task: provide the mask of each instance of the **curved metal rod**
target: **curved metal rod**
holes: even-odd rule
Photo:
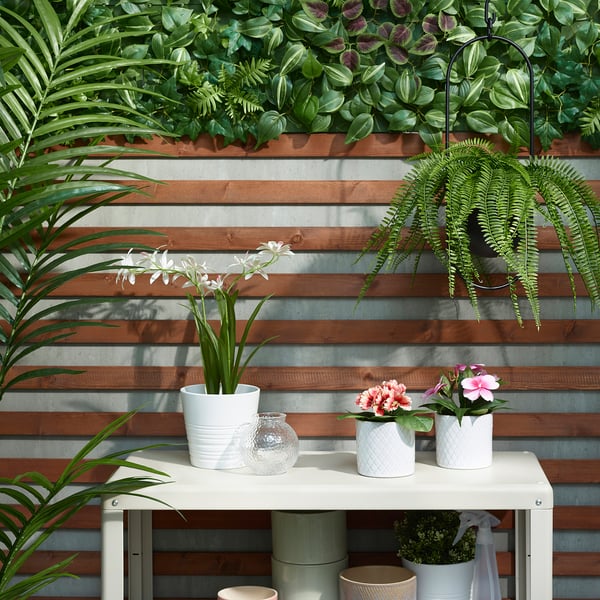
[[[527,65],[529,76],[529,144],[530,156],[534,157],[534,76],[532,64],[529,58],[521,47],[513,41],[505,37],[492,34],[491,30],[496,17],[495,16],[489,17],[489,0],[485,1],[485,18],[487,26],[487,34],[483,36],[479,36],[462,44],[456,51],[451,58],[446,72],[445,95],[445,147],[449,149],[450,139],[450,80],[452,67],[455,61],[465,48],[479,41],[485,41],[498,40],[506,43],[512,46],[521,54]],[[478,289],[492,291],[506,288],[510,285],[508,281],[506,283],[495,286],[487,286],[475,283],[473,285]]]

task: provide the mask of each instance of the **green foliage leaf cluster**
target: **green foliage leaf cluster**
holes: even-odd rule
[[[362,253],[376,251],[375,261],[361,293],[363,296],[384,267],[394,270],[415,253],[415,271],[423,251],[429,249],[447,269],[450,296],[454,295],[457,277],[465,284],[473,308],[478,317],[478,285],[488,284],[485,268],[472,250],[470,229],[475,223],[491,252],[504,261],[515,315],[520,324],[522,319],[518,301],[517,283],[523,288],[538,328],[540,324],[540,308],[538,294],[539,251],[536,242],[537,230],[535,216],[540,216],[553,227],[558,238],[565,267],[570,279],[573,299],[576,295],[574,272],[579,272],[593,306],[600,304],[600,242],[596,231],[600,220],[600,203],[585,178],[569,164],[553,157],[532,157],[523,164],[515,155],[496,151],[490,142],[475,139],[457,143],[444,150],[436,151],[417,157],[418,162],[398,189],[387,212]]]
[[[158,121],[174,135],[196,137],[202,133],[222,136],[225,142],[253,139],[263,143],[283,132],[345,132],[348,144],[377,131],[416,131],[430,146],[439,143],[444,126],[445,72],[451,57],[461,44],[487,31],[482,1],[369,0],[173,0],[168,3],[143,0],[95,0],[85,13],[85,27],[93,27],[102,35],[95,51],[108,57],[173,60],[169,65],[128,68],[115,76],[137,89],[101,93],[115,102],[123,102]],[[594,117],[600,92],[600,13],[597,0],[491,0],[490,10],[496,17],[492,32],[520,45],[533,64],[535,75],[535,131],[544,148],[567,132],[579,132],[597,147],[600,135],[600,125]],[[519,51],[498,40],[474,44],[465,50],[452,69],[451,92],[452,129],[501,134],[515,147],[527,142],[528,103],[527,70]],[[269,70],[239,86],[233,84],[240,69],[267,64]],[[27,20],[35,23],[30,1],[9,3]],[[89,85],[81,92],[92,94],[97,73],[89,72],[80,83]],[[57,2],[59,19],[68,20],[67,2]],[[170,101],[140,92],[141,88],[167,96]],[[103,37],[116,27],[120,34]]]
[[[476,533],[473,528],[468,528],[457,544],[453,544],[460,525],[459,511],[405,511],[403,518],[394,523],[394,532],[399,542],[398,556],[405,559],[418,564],[453,564],[473,560],[475,556]]]

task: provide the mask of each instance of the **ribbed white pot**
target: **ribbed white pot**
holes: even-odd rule
[[[403,427],[394,422],[380,422],[356,420],[356,439],[357,469],[359,474],[371,477],[397,477],[413,475],[415,469],[415,434],[414,430]]]
[[[204,383],[182,387],[180,391],[191,465],[198,467],[212,469],[229,469],[243,467],[244,463],[240,449],[239,437],[242,432],[241,426],[251,421],[258,412],[260,389],[256,386],[240,384],[234,394],[206,394]]]
[[[455,416],[447,415],[435,415],[436,457],[436,462],[441,467],[455,469],[475,469],[489,467],[492,463],[493,415],[491,413],[481,416],[464,416],[460,424]]]
[[[403,566],[416,574],[417,600],[470,600],[475,561],[445,565],[425,564],[417,564],[402,558]]]

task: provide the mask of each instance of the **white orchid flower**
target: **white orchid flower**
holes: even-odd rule
[[[281,241],[269,241],[264,243],[261,243],[257,249],[261,254],[268,254],[274,256],[290,256],[294,254],[291,250],[291,246]]]

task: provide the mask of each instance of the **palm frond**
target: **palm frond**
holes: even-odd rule
[[[136,494],[144,497],[144,490],[162,483],[167,474],[158,470],[136,463],[135,458],[125,458],[131,451],[125,450],[97,458],[90,458],[91,454],[104,442],[133,417],[137,411],[132,411],[119,417],[110,423],[91,439],[83,447],[67,465],[55,483],[50,482],[43,474],[35,472],[26,473],[11,479],[0,477],[0,493],[18,504],[0,503],[0,526],[7,528],[13,534],[0,539],[0,549],[3,559],[0,568],[0,597],[26,599],[60,577],[72,577],[66,570],[74,557],[68,558],[16,583],[12,583],[23,565],[52,534],[92,500],[118,494]],[[123,466],[140,471],[141,475],[89,486],[68,494],[67,488],[88,471],[99,466]]]

